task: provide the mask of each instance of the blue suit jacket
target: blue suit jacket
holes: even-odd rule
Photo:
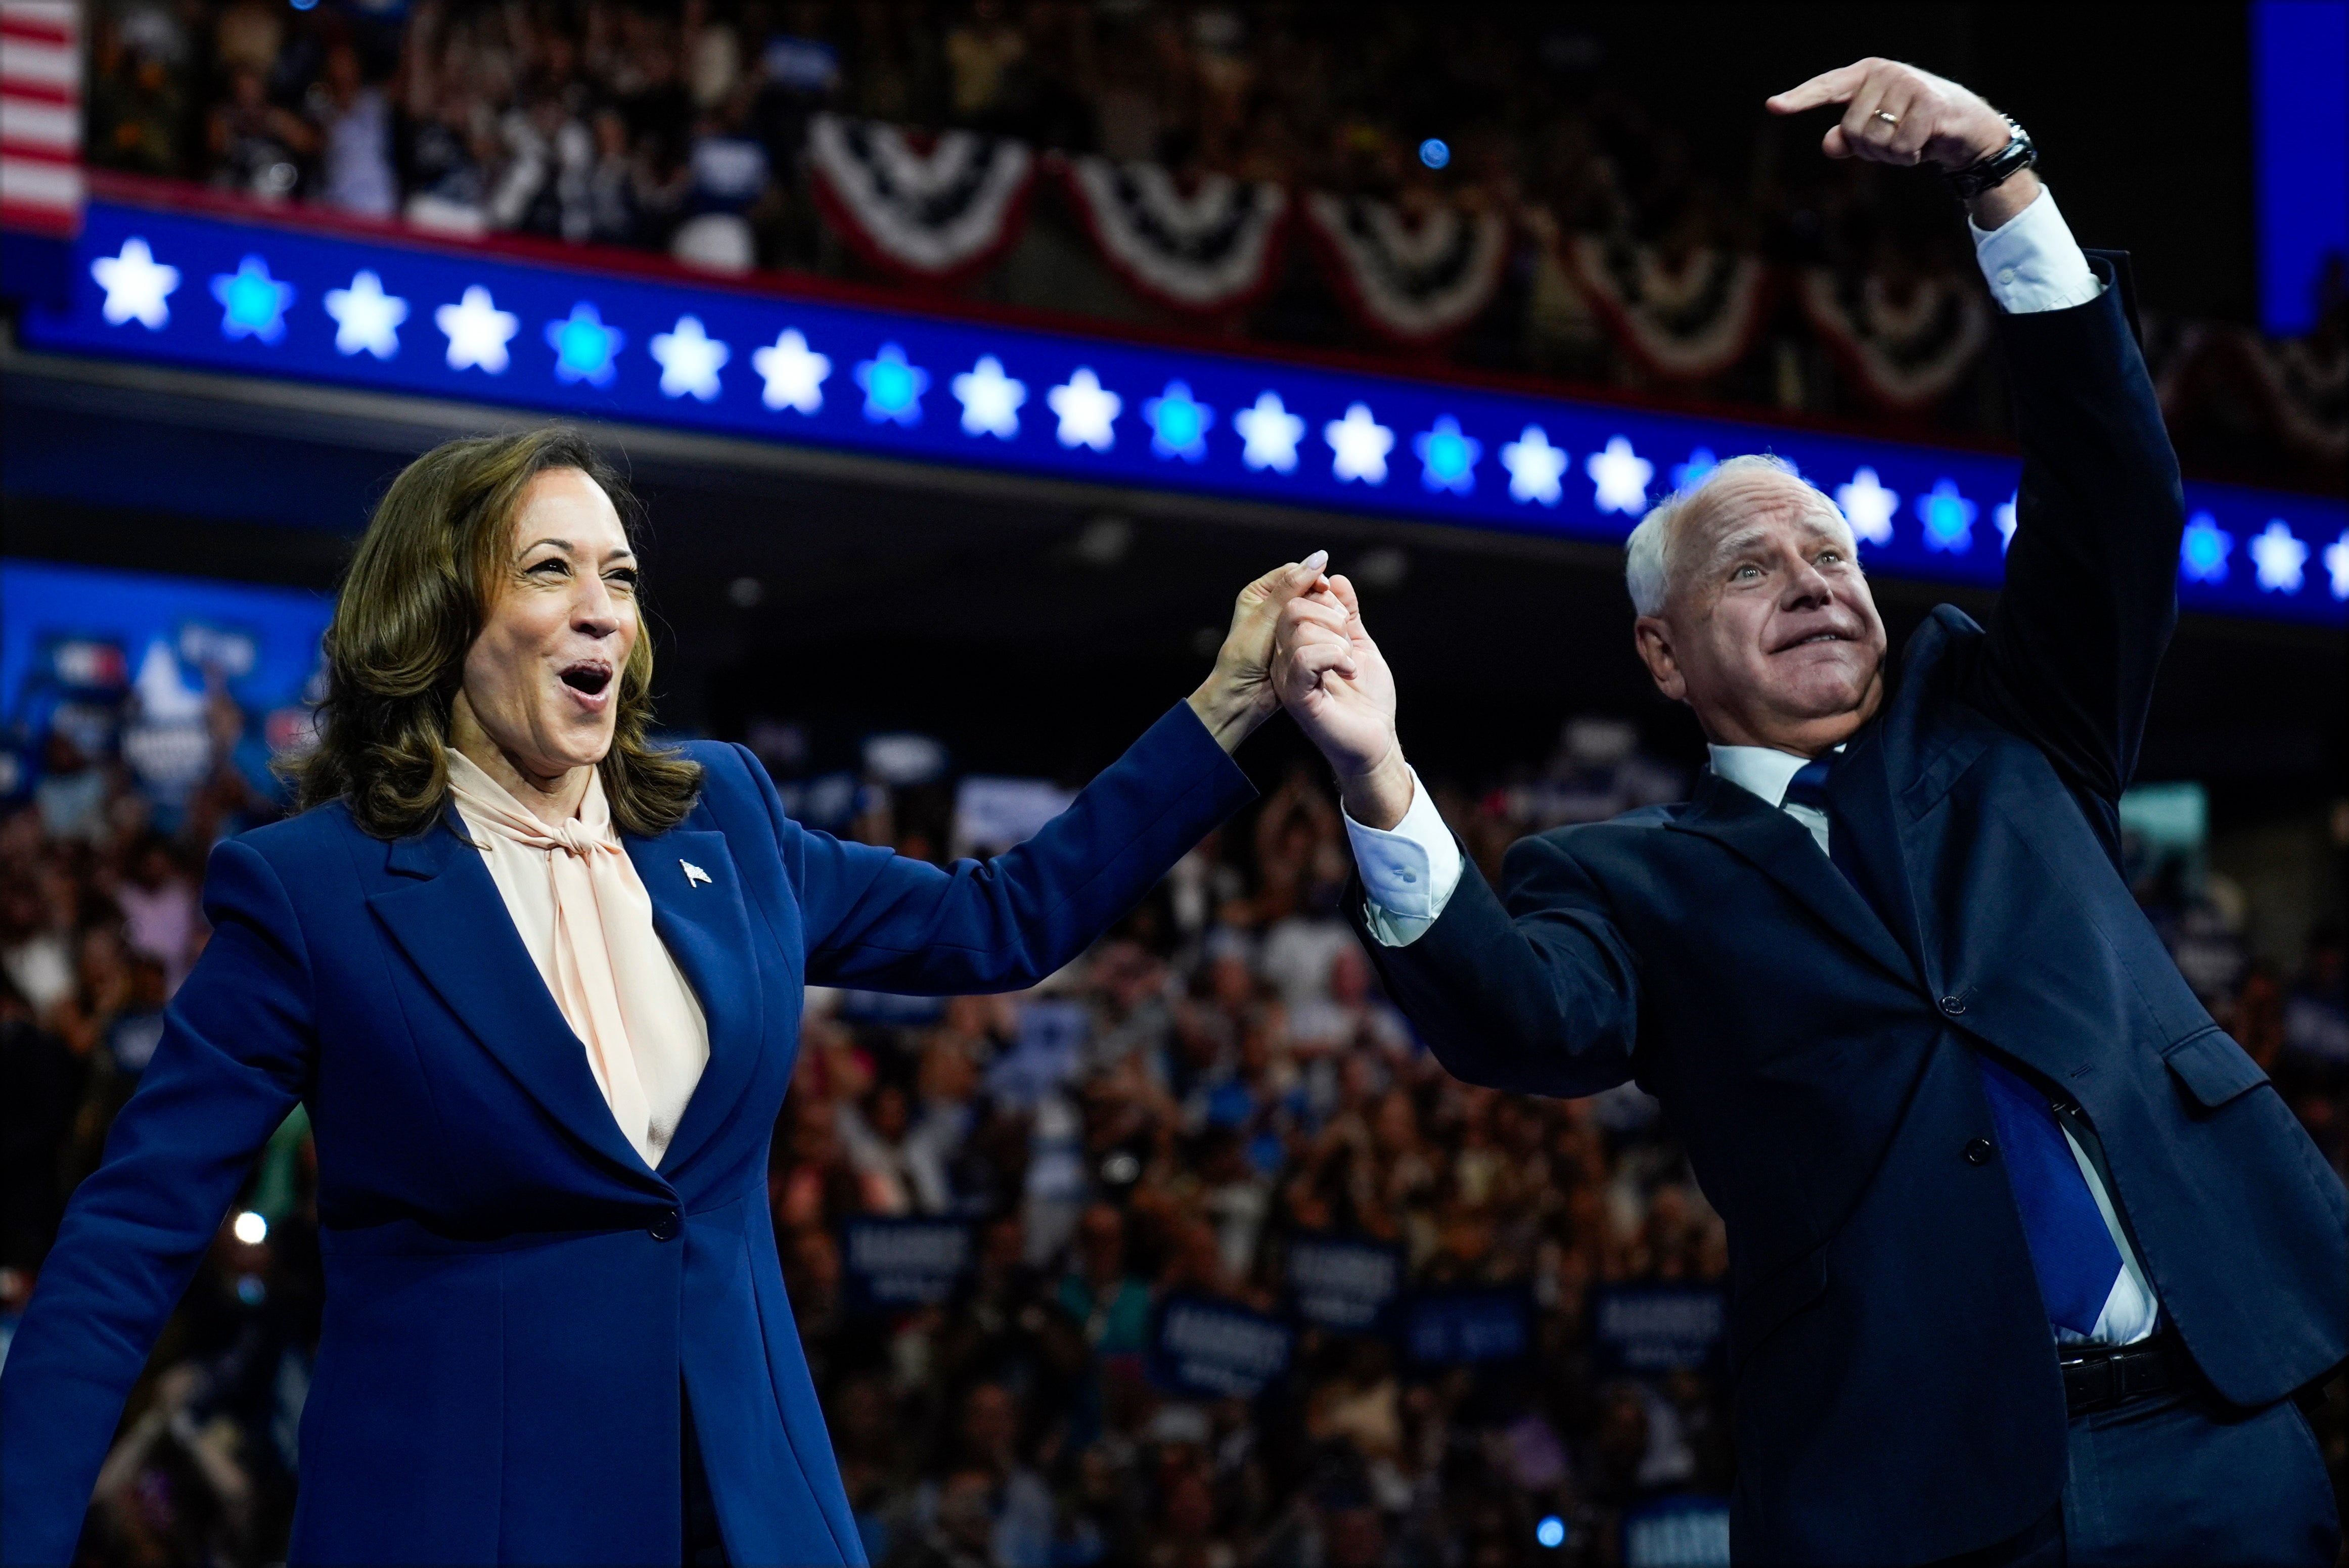
[[[1438,922],[1409,947],[1370,945],[1393,993],[1449,1069],[1467,1080],[1553,1095],[1587,1095],[1633,1077],[1661,1098],[1729,1233],[1738,1477],[1731,1540],[1738,1561],[1892,1563],[1951,1556],[2021,1532],[2054,1503],[2064,1480],[2066,1418],[2054,1347],[2004,1166],[1965,1160],[1969,1142],[1995,1137],[1973,1054],[1984,1049],[2085,1108],[2160,1304],[2219,1394],[2245,1406],[2271,1401],[2338,1364],[2349,1346],[2349,1200],[2258,1067],[2220,1030],[2187,986],[2119,875],[2116,801],[2134,767],[2155,669],[2170,628],[2182,519],[2174,459],[2116,287],[2077,309],[2001,319],[2025,462],[2004,590],[1988,628],[1943,605],[1910,640],[1887,705],[1850,742],[1829,783],[1831,830],[1866,898],[1787,814],[1709,773],[1690,802],[1525,839],[1508,851],[1501,898],[1470,868]]]
[[[393,843],[369,838],[336,805],[219,845],[204,892],[215,935],[170,1009],[164,1040],[110,1134],[104,1163],[75,1194],[0,1378],[0,1535],[8,1563],[66,1563],[125,1397],[260,1146],[299,1098],[316,1126],[326,1297],[317,1368],[303,1421],[295,1561],[371,1563],[673,1563],[680,1547],[679,1376],[689,1396],[728,1551],[739,1564],[859,1563],[864,1559],[781,1278],[767,1203],[768,1145],[796,1056],[804,984],[953,994],[1024,987],[1072,958],[1252,790],[1189,709],[1178,705],[1032,841],[993,861],[940,869],[800,828],[750,752],[709,742],[689,748],[706,772],[700,802],[676,830],[626,841],[667,944],[698,996],[709,1026],[709,1062],[658,1169],[648,1169],[619,1130],[477,852],[448,824]]]

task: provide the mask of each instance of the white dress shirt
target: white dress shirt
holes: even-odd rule
[[[1412,805],[1393,830],[1378,830],[1344,819],[1366,893],[1365,923],[1381,945],[1400,947],[1417,940],[1442,915],[1464,869],[1457,845],[1414,772]],[[1968,223],[1989,289],[2002,310],[2014,315],[2073,307],[2096,299],[2104,289],[2067,227],[2050,191],[2044,188],[2019,214],[1992,232]],[[2064,1136],[2124,1264],[2089,1341],[2126,1345],[2150,1336],[2158,1307],[2138,1259],[2123,1231],[2109,1194],[2079,1145],[2064,1129]],[[1785,789],[1807,758],[1763,747],[1709,747],[1713,771],[1796,819],[1826,854],[1828,845],[1828,819],[1816,808],[1785,802]],[[2077,1341],[2083,1337],[2057,1326],[2058,1340]]]

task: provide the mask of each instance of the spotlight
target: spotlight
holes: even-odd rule
[[[1441,170],[1447,166],[1451,159],[1451,151],[1446,143],[1439,139],[1430,138],[1421,143],[1417,151],[1421,160],[1430,170]]]
[[[1556,1549],[1563,1545],[1567,1537],[1566,1524],[1559,1516],[1553,1514],[1542,1518],[1536,1526],[1535,1534],[1537,1544],[1546,1549]]]
[[[238,1242],[250,1245],[258,1245],[265,1240],[268,1233],[268,1225],[264,1217],[256,1212],[245,1211],[236,1215],[233,1226],[233,1233]]]

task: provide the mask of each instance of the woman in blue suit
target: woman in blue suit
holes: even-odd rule
[[[1269,573],[1244,592],[1213,674],[1028,843],[991,861],[938,868],[799,827],[749,751],[711,742],[661,752],[646,740],[651,667],[620,483],[581,438],[560,428],[447,444],[416,461],[389,489],[355,556],[326,644],[330,678],[318,744],[300,766],[303,812],[214,850],[203,897],[215,934],[171,1006],[162,1043],[65,1219],[0,1377],[0,1548],[8,1563],[67,1563],[129,1388],[263,1142],[298,1100],[316,1127],[326,1309],[315,1378],[303,1419],[294,1561],[381,1563],[859,1563],[864,1558],[782,1285],[765,1196],[769,1139],[793,1068],[804,985],[945,994],[1025,987],[1069,962],[1252,791],[1228,753],[1275,706],[1265,671],[1279,604],[1317,584],[1320,557]]]

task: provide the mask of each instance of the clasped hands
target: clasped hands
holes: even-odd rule
[[[1187,701],[1203,724],[1227,752],[1275,711],[1285,707],[1333,767],[1346,810],[1357,820],[1381,829],[1394,826],[1411,804],[1413,782],[1395,738],[1395,687],[1383,658],[1363,627],[1356,592],[1346,576],[1324,574],[1328,553],[1319,550],[1301,562],[1275,568],[1242,590],[1213,672]]]

